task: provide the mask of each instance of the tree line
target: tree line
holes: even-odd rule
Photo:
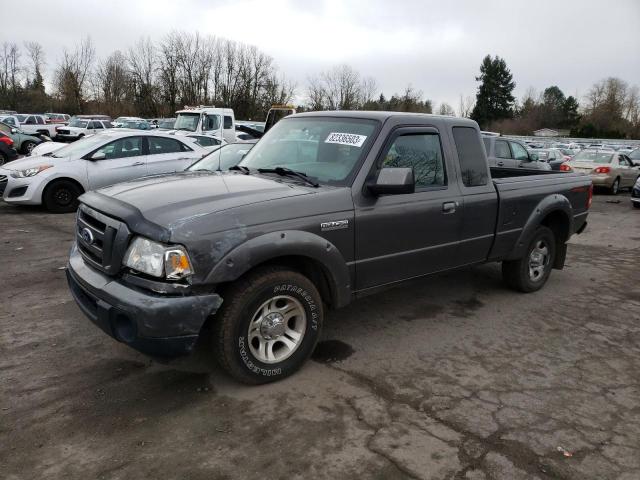
[[[529,88],[520,102],[513,95],[515,83],[504,59],[497,56],[493,58],[489,55],[484,58],[480,67],[480,74],[476,79],[480,84],[477,91],[475,105],[469,116],[480,124],[481,128],[512,134],[530,135],[534,131],[541,128],[550,128],[568,131],[571,136],[589,138],[640,138],[640,88],[636,85],[630,85],[619,78],[611,77],[596,82],[585,95],[582,106],[574,96],[566,96],[558,86],[549,86],[538,95],[533,88]]]
[[[295,98],[296,85],[279,70],[273,58],[254,46],[195,32],[172,31],[156,42],[144,37],[125,51],[116,50],[105,58],[98,58],[92,41],[88,36],[71,48],[65,48],[53,69],[46,89],[43,75],[47,65],[42,45],[30,41],[22,45],[5,42],[0,49],[0,108],[26,112],[54,111],[72,114],[101,113],[113,116],[132,115],[147,117],[168,117],[185,105],[218,105],[233,108],[238,119],[262,120],[272,104],[290,103]],[[487,55],[480,64],[479,84],[475,97],[461,95],[457,111],[445,101],[437,105],[409,84],[402,92],[387,97],[379,91],[374,78],[364,76],[348,65],[339,65],[309,77],[298,110],[384,110],[442,114],[474,118],[482,128],[514,134],[530,134],[535,130],[545,127],[570,131],[572,136],[621,138],[640,138],[640,94],[638,88],[616,78],[608,78],[595,83],[580,104],[577,98],[565,95],[557,86],[550,86],[538,94],[531,87],[520,101],[514,97],[515,81],[504,59]]]

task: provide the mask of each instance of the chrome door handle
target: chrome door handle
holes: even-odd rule
[[[448,214],[455,213],[458,202],[446,202],[442,204],[442,211],[444,214]]]
[[[131,165],[133,166],[140,166],[144,165],[144,162],[135,162],[135,163]]]

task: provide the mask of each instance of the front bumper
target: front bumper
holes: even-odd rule
[[[216,312],[222,303],[222,298],[216,294],[177,296],[161,295],[130,286],[120,280],[106,275],[86,265],[75,244],[72,249],[67,270],[67,279],[73,297],[80,308],[89,319],[106,333],[121,342],[147,355],[169,358],[187,354],[193,349],[203,325],[208,317]]]

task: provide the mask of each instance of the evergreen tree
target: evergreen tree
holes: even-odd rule
[[[566,99],[562,107],[563,113],[563,127],[571,129],[575,128],[579,124],[580,120],[580,116],[578,112],[579,104],[575,97],[569,95]]]
[[[503,59],[497,56],[493,59],[489,54],[484,58],[480,68],[480,76],[475,80],[481,82],[476,97],[476,104],[471,114],[471,118],[478,122],[482,127],[486,127],[492,122],[498,120],[512,118],[514,113],[514,107],[515,99],[512,93],[515,87],[515,83],[512,75]]]

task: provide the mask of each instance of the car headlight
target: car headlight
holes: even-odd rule
[[[43,171],[49,168],[53,167],[53,165],[39,165],[39,166],[21,170],[12,171],[10,175],[14,178],[26,178],[34,176]]]
[[[161,278],[164,277],[170,280],[178,280],[193,274],[190,260],[186,251],[183,247],[166,245],[141,237],[136,237],[131,243],[126,252],[123,261],[124,265],[134,270],[153,276]]]

